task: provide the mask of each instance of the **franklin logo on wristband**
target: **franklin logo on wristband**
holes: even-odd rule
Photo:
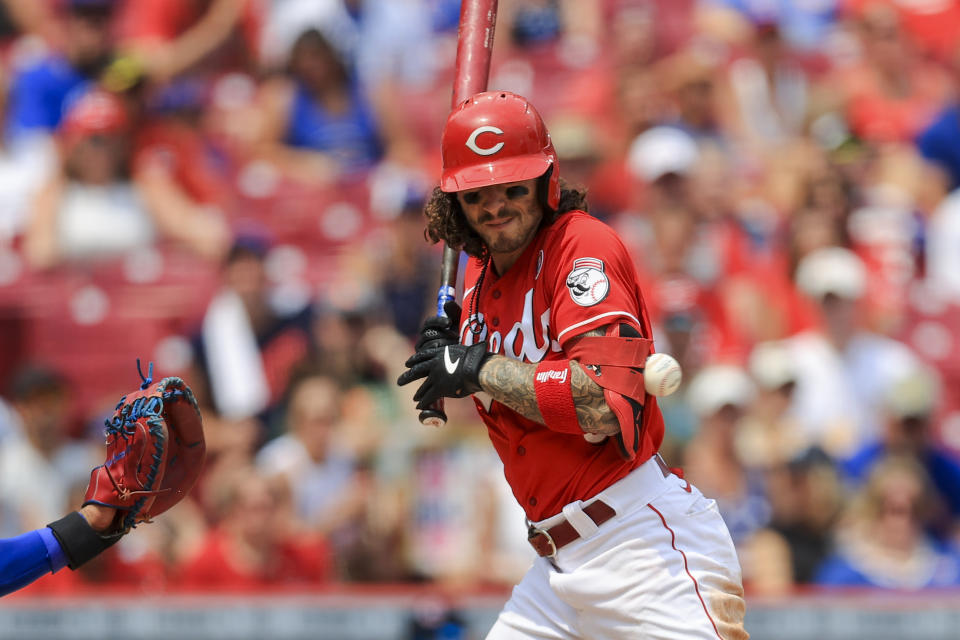
[[[534,382],[534,388],[538,407],[541,413],[545,426],[552,430],[572,434],[582,434],[573,399],[571,386],[572,376],[570,372],[570,360],[564,361],[540,362],[535,373]]]
[[[561,370],[550,370],[538,371],[536,374],[536,381],[539,383],[545,383],[552,380],[561,383],[565,383],[570,369],[566,367]]]

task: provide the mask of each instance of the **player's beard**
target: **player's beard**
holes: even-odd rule
[[[480,228],[476,230],[487,246],[491,254],[511,254],[520,251],[526,247],[536,233],[542,216],[536,215],[526,215],[511,212],[505,215],[498,216],[497,218],[513,218],[505,230],[490,231],[483,225],[495,218],[489,217],[481,220]]]

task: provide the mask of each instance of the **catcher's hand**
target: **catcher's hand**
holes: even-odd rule
[[[429,407],[441,397],[460,398],[480,391],[479,374],[481,367],[491,354],[487,352],[487,342],[480,342],[470,346],[451,344],[434,348],[428,347],[418,351],[406,361],[407,370],[399,377],[397,383],[401,386],[422,378],[426,378],[414,396],[417,409],[423,410]]]
[[[93,469],[83,505],[97,504],[118,509],[115,530],[122,532],[171,508],[185,496],[196,482],[205,459],[205,444],[200,413],[192,391],[181,378],[169,377],[152,383],[152,362],[148,374],[138,390],[121,398],[111,419],[106,421],[106,462]]]

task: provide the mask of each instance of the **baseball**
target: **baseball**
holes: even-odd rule
[[[664,396],[672,394],[680,385],[682,378],[681,368],[676,359],[666,353],[656,353],[649,356],[645,362],[644,375],[645,390],[653,396]]]

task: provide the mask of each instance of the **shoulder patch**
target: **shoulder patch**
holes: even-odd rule
[[[604,271],[604,265],[601,260],[594,258],[581,258],[574,261],[573,268],[565,280],[573,301],[580,306],[592,306],[604,300],[609,291],[609,280]]]

